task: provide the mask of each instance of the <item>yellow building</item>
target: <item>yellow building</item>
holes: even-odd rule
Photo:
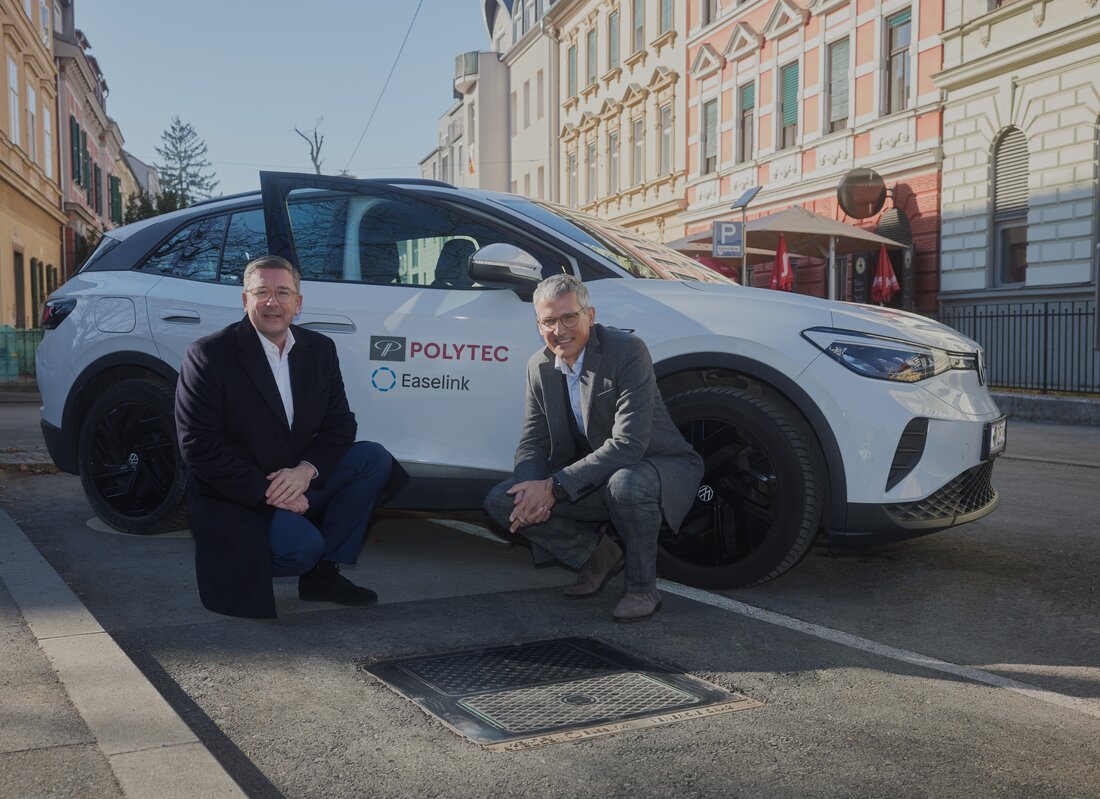
[[[57,157],[58,129],[56,117],[56,70],[52,50],[52,5],[42,0],[0,0],[0,24],[3,32],[0,65],[4,78],[6,102],[0,103],[0,324],[22,329],[36,326],[44,297],[58,285],[62,273],[61,226],[67,221],[62,211]]]

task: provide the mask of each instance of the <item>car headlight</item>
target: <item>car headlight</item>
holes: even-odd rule
[[[811,328],[801,333],[805,338],[835,360],[856,373],[871,378],[910,383],[926,379],[954,369],[979,371],[980,352],[958,353],[927,345],[852,331],[824,328]]]

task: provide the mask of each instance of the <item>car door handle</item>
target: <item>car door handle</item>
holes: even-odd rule
[[[200,315],[196,312],[191,310],[177,309],[160,309],[159,316],[161,320],[174,323],[187,324],[198,324],[201,320]]]
[[[298,326],[319,332],[348,334],[356,332],[357,329],[353,321],[345,317],[334,316],[332,317],[314,318],[305,320],[298,323]]]

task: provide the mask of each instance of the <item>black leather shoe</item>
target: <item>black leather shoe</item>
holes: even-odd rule
[[[299,599],[307,601],[323,601],[352,606],[370,605],[377,601],[377,594],[368,588],[357,586],[340,574],[339,566],[335,562],[321,561],[312,571],[299,577]]]

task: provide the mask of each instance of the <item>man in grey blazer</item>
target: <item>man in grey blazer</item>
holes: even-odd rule
[[[485,508],[498,524],[529,539],[536,549],[579,571],[578,581],[563,592],[571,598],[595,597],[611,577],[626,566],[626,591],[612,614],[617,622],[641,621],[655,614],[662,601],[656,587],[657,541],[663,518],[676,530],[693,503],[703,472],[703,462],[674,425],[659,393],[649,353],[641,338],[597,324],[586,286],[576,277],[560,274],[540,282],[533,295],[536,322],[548,346],[528,361],[525,417],[512,478],[494,487],[486,497]],[[606,530],[609,520],[622,542],[622,548]]]

